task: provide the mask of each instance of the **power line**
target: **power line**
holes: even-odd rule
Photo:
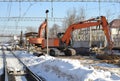
[[[99,0],[4,0],[0,0],[0,2],[52,2],[50,1],[57,2],[99,2]],[[120,0],[100,0],[102,2],[115,2],[119,3],[120,1]]]
[[[0,17],[0,21],[44,21],[45,19],[45,17]],[[48,18],[48,21],[57,21],[55,22],[63,21],[66,19],[64,18]]]
[[[19,17],[21,17],[21,2],[19,2]]]
[[[10,17],[11,12],[12,2],[10,2],[9,4],[8,2],[7,8],[7,12],[6,17],[10,18],[8,17]],[[8,20],[5,22],[5,26],[2,32],[4,32],[6,29],[7,24],[9,20],[9,19]],[[7,14],[8,14],[8,15],[7,16]]]
[[[35,3],[30,3],[30,4],[27,9],[24,13],[22,17],[24,17],[27,13],[29,10]]]

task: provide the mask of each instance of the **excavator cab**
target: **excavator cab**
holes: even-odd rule
[[[65,34],[63,32],[61,33],[60,31],[58,34],[57,32],[57,37],[59,38],[63,38],[61,37]]]

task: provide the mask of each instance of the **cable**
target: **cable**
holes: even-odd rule
[[[7,23],[9,22],[9,18],[11,13],[12,2],[9,2],[7,6],[6,18],[7,17],[8,17],[8,21],[5,22],[5,26],[3,30],[3,33],[7,27]]]
[[[21,2],[19,2],[19,17],[21,17]]]
[[[19,18],[22,18],[21,17],[21,1],[19,1]],[[21,30],[22,32],[22,28],[21,26]],[[20,23],[20,19],[19,20]],[[17,24],[17,26],[18,26],[18,25]]]
[[[17,22],[16,20],[16,30],[18,26],[18,24],[20,21],[20,19],[26,15],[29,10],[35,3],[30,3],[30,4],[27,9],[23,14],[21,17],[21,1],[19,1],[19,18],[20,18]],[[22,28],[21,26],[21,30],[22,32]]]
[[[51,0],[51,17],[53,17],[53,0]]]
[[[120,18],[120,8],[119,11],[119,15],[118,13],[119,16],[118,17]],[[119,9],[120,7],[120,1],[119,3]]]
[[[100,14],[101,11],[100,4],[101,6],[100,1],[100,0],[99,1],[99,16],[101,16],[101,12]]]
[[[51,0],[0,0],[0,2],[20,2],[18,1],[25,2],[51,2]],[[54,0],[54,2],[98,2],[98,0]],[[119,0],[101,0],[101,2],[113,2],[117,3],[120,2]]]
[[[19,3],[19,14],[18,21],[15,22],[16,27],[16,31],[17,31],[19,20],[20,22],[21,12],[21,2],[19,1],[18,5]]]
[[[23,18],[25,16],[31,7],[35,4],[37,3],[35,1],[34,3],[30,3],[30,4],[22,16]]]
[[[9,8],[9,12],[8,17],[10,17],[11,13],[12,2],[11,1]]]

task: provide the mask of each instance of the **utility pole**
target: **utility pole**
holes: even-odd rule
[[[90,26],[90,38],[89,47],[93,46],[92,45],[92,30]]]
[[[47,23],[46,27],[47,35],[47,55],[48,53],[48,14],[49,10],[46,10],[46,17]]]

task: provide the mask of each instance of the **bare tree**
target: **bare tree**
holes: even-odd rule
[[[55,24],[50,28],[49,33],[50,37],[56,37],[58,32],[60,32],[60,28],[59,30],[60,26],[56,24]]]
[[[106,17],[109,22],[112,16],[110,9],[106,11]]]
[[[35,32],[36,29],[32,27],[26,27],[26,31],[29,32]]]
[[[67,11],[67,14],[66,19],[63,23],[63,28],[64,26],[63,30],[64,32],[67,28],[67,26],[68,28],[71,24],[82,21],[85,19],[85,9],[82,7],[81,7],[77,10],[74,8]],[[77,30],[73,32],[74,36],[73,38],[76,40],[80,39],[79,38],[79,35],[78,35],[80,31],[81,30]]]
[[[63,23],[63,28],[64,26],[63,30],[65,27],[65,29],[72,24],[76,22],[77,22],[81,21],[85,19],[85,9],[82,7],[81,7],[77,10],[74,8],[67,11],[67,14],[66,19]]]
[[[65,21],[63,23],[63,28],[64,26],[63,30],[67,29],[67,27],[74,23],[75,23],[76,17],[77,17],[76,14],[76,9],[74,7],[73,9],[69,9],[67,12],[67,16]]]
[[[86,14],[85,14],[85,10],[84,7],[81,7],[78,9],[78,14],[77,13],[76,22],[79,22],[85,20]],[[81,29],[78,30],[75,30],[73,33],[74,34],[73,37],[75,40],[77,40],[77,41],[80,40],[80,36],[82,32],[81,32]],[[88,34],[86,34],[87,32],[84,32],[83,35],[84,35],[84,38],[86,36],[88,37]],[[87,28],[86,29],[87,30]],[[86,34],[86,35],[85,35]]]
[[[120,18],[120,15],[118,15],[118,18]]]
[[[80,7],[78,11],[77,17],[76,18],[76,22],[83,21],[84,20],[86,16],[84,7]]]

